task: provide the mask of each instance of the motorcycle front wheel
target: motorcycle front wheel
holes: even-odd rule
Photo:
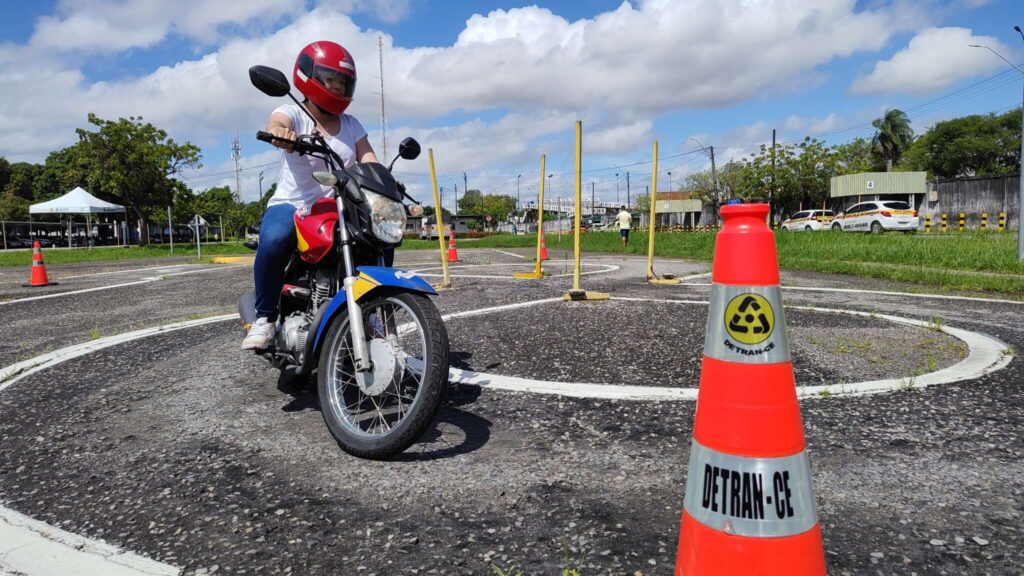
[[[383,292],[371,295],[360,306],[373,369],[368,373],[357,374],[354,369],[354,361],[347,310],[342,310],[329,327],[319,360],[318,390],[322,414],[331,433],[344,451],[362,458],[383,459],[406,449],[433,424],[448,377],[449,341],[440,313],[429,299],[419,294],[403,292]]]

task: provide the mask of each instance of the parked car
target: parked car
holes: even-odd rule
[[[831,230],[854,231],[860,231],[877,233],[887,230],[894,230],[908,232],[917,231],[919,224],[918,212],[911,207],[907,202],[899,201],[871,201],[859,203],[840,213],[832,220]]]
[[[780,230],[793,231],[810,231],[826,229],[834,217],[833,211],[829,210],[806,210],[795,213],[790,217],[784,220],[780,226]]]

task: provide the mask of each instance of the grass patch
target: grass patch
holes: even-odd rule
[[[70,249],[62,248],[52,248],[44,249],[44,262],[48,265],[143,259],[153,259],[170,257],[181,258],[198,258],[195,244],[175,244],[173,255],[169,246],[158,245],[141,248],[136,246],[120,247],[97,247],[89,249],[79,248]],[[236,242],[203,244],[201,248],[204,261],[207,256],[230,255],[252,255],[253,251]],[[0,251],[0,267],[23,266],[31,266],[31,250],[12,250],[8,251]]]
[[[781,268],[866,277],[944,287],[949,290],[994,292],[1024,298],[1024,264],[1016,260],[1016,233],[878,234],[823,231],[811,233],[776,233],[776,246]],[[715,235],[710,233],[657,233],[655,251],[657,257],[680,258],[710,262],[713,258]],[[624,249],[615,231],[581,234],[582,251],[647,255],[648,235],[643,232],[632,232],[629,247]],[[457,240],[462,247],[498,248],[535,247],[536,235],[516,236],[503,234],[472,240]],[[545,243],[552,258],[568,257],[572,254],[573,239],[571,235],[547,234]],[[438,241],[405,240],[403,250],[438,250]]]

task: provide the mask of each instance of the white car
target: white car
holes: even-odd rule
[[[908,232],[917,231],[919,224],[918,212],[911,207],[907,202],[882,200],[858,203],[836,216],[831,225],[832,230],[853,231],[860,231],[878,233],[887,230],[892,230]]]
[[[784,220],[780,226],[780,230],[793,231],[812,231],[826,229],[834,217],[833,211],[829,210],[806,210],[795,213],[790,217]]]

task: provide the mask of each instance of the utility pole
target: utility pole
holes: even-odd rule
[[[454,196],[455,200],[454,211],[453,213],[456,217],[458,214],[458,193],[457,184],[453,184],[454,188]],[[465,194],[465,189],[464,191],[464,196]]]
[[[517,216],[520,209],[521,209],[520,196],[520,185],[521,173],[517,177],[517,197],[516,208]]]
[[[235,201],[239,203],[241,199],[240,186],[240,156],[241,148],[238,133],[236,130],[236,134],[232,142],[232,155],[235,165],[236,182],[235,195]]]
[[[775,220],[774,213],[774,195],[776,184],[776,130],[773,128],[772,135],[771,162],[772,163],[771,186],[769,193],[769,205],[770,209],[769,214],[769,228],[773,225]]]
[[[591,185],[592,183],[591,213],[591,224],[594,225],[595,209],[595,184],[592,180]]]
[[[718,224],[720,199],[716,169],[715,164],[714,148],[713,145],[709,147],[713,182],[712,181],[713,189],[713,208],[714,212],[713,217],[713,223]]]
[[[631,209],[630,187],[630,175],[628,171],[626,172],[627,192],[627,209]]]
[[[382,145],[382,154],[381,159],[386,162],[388,157],[387,144],[387,124],[385,106],[384,77],[383,74],[383,42],[382,35],[378,35],[379,63],[380,85],[380,101],[381,109],[380,114]]]

